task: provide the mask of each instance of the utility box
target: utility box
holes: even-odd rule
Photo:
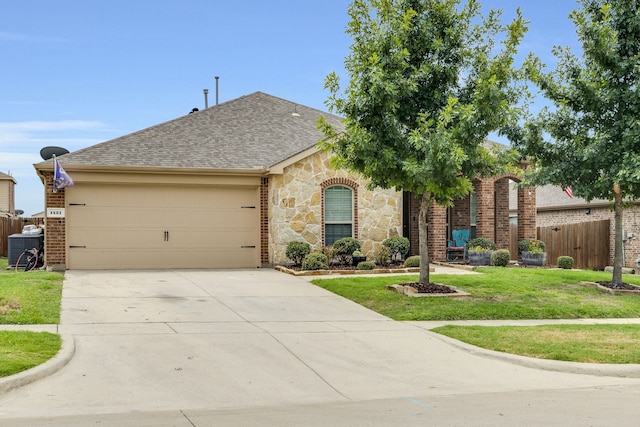
[[[37,234],[30,233],[32,234],[14,234],[9,236],[8,241],[8,265],[12,267],[18,266],[19,267],[25,267],[27,262],[27,256],[26,254],[21,257],[25,250],[34,248],[38,250],[44,245],[44,234],[41,233]]]

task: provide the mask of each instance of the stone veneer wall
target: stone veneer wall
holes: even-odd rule
[[[362,251],[369,259],[373,258],[375,248],[389,237],[402,234],[402,193],[394,190],[377,189],[373,192],[366,189],[367,180],[354,173],[330,168],[329,154],[319,152],[285,168],[283,175],[272,175],[269,180],[269,257],[272,264],[284,263],[288,261],[285,255],[287,244],[292,241],[301,241],[309,243],[313,250],[323,248],[323,215],[322,196],[323,182],[351,182],[358,187],[354,193],[358,198],[354,203],[357,207],[357,217],[353,220],[357,228],[356,235],[362,246]]]

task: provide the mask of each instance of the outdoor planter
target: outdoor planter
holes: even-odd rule
[[[360,262],[362,262],[366,261],[366,256],[352,256],[352,264],[353,266],[357,266]]]
[[[525,251],[526,252],[522,252],[522,259],[524,265],[539,266],[546,266],[546,258],[547,254],[546,252],[538,253],[533,253]]]
[[[470,265],[480,266],[483,265],[491,265],[491,256],[493,252],[492,250],[476,251],[468,250],[468,258]]]

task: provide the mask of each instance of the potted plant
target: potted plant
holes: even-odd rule
[[[546,266],[546,257],[547,256],[545,243],[539,240],[535,239],[524,239],[519,242],[518,246],[521,253],[522,259],[524,265],[539,266]]]
[[[354,266],[358,266],[359,263],[362,262],[366,261],[366,256],[364,256],[362,252],[358,250],[357,250],[352,253],[352,265]]]
[[[467,244],[467,252],[470,265],[491,265],[491,257],[493,252],[496,248],[495,242],[487,238],[480,237],[469,240]]]

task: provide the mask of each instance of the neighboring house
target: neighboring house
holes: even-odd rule
[[[612,207],[612,203],[606,200],[596,199],[588,203],[584,199],[577,197],[571,198],[559,187],[550,185],[537,188],[537,224],[541,227],[560,227],[564,225],[588,223],[605,220],[609,220],[609,231],[605,237],[607,241],[599,240],[590,242],[593,246],[592,250],[604,245],[609,248],[609,258],[605,264],[613,265],[615,231],[614,214]],[[638,201],[623,210],[623,235],[624,263],[626,267],[636,267],[636,260],[640,253],[640,206]],[[571,247],[584,249],[587,240],[593,240],[597,238],[592,235],[581,241],[576,241]],[[598,265],[592,267],[601,268],[605,266]]]
[[[4,173],[0,172],[0,216],[9,217],[15,216],[15,186],[17,182],[14,177]]]
[[[357,237],[369,258],[384,239],[398,234],[410,237],[413,253],[417,253],[417,204],[412,196],[394,190],[366,189],[367,181],[357,174],[331,168],[329,154],[318,151],[317,142],[325,136],[315,126],[320,115],[339,130],[342,126],[340,117],[257,92],[109,141],[57,157],[76,185],[52,192],[52,160],[34,165],[46,188],[46,217],[45,252],[47,267],[54,269],[240,268],[267,266],[286,262],[285,249],[290,241],[306,241],[317,250],[342,237]],[[430,212],[430,253],[433,260],[444,260],[448,236],[454,227],[474,229],[476,235],[492,238],[508,246],[509,180],[517,177],[505,176],[475,181],[477,196],[465,198],[450,209],[432,206]],[[535,190],[521,190],[519,195],[520,235],[535,237]]]

